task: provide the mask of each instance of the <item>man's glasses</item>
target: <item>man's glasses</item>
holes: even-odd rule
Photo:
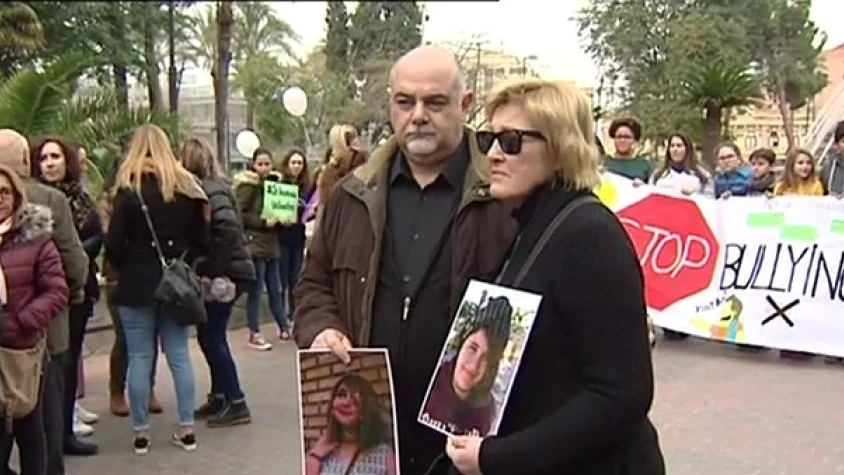
[[[524,137],[529,137],[545,141],[546,139],[542,134],[536,131],[511,129],[497,132],[487,131],[476,131],[476,140],[479,148],[482,153],[487,154],[497,140],[500,148],[505,154],[512,155],[516,155],[521,153]]]

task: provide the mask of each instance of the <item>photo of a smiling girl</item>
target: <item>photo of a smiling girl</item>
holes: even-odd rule
[[[312,475],[397,475],[397,459],[392,409],[391,380],[385,351],[361,351],[355,350],[350,353],[352,360],[348,366],[341,363],[332,355],[321,352],[300,352],[299,358],[300,368],[302,431],[304,446],[304,474]]]
[[[540,297],[535,295],[473,281],[468,288],[455,320],[420,412],[419,422],[443,433],[455,435],[493,435],[497,430],[511,384],[516,372]]]

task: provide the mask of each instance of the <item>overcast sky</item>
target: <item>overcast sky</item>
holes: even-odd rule
[[[497,2],[426,2],[429,19],[424,31],[425,39],[432,41],[457,41],[480,34],[492,44],[503,45],[504,49],[522,57],[535,55],[539,58],[534,65],[549,77],[572,79],[585,86],[596,85],[598,73],[592,59],[583,53],[577,35],[577,24],[570,20],[587,0],[568,0],[557,2],[538,0],[501,0]],[[284,19],[290,23],[302,38],[301,52],[307,51],[323,38],[325,27],[325,2],[272,2]],[[828,36],[828,47],[844,44],[844,0],[813,0],[812,19]],[[347,2],[351,10],[357,2]]]

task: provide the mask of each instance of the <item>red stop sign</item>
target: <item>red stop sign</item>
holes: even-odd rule
[[[708,288],[711,284],[720,248],[719,244],[702,213],[693,201],[659,194],[651,194],[642,200],[622,209],[617,213],[636,248],[645,277],[647,303],[650,307],[661,311],[680,300]]]

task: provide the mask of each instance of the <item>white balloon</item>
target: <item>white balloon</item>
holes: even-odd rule
[[[235,138],[235,147],[242,156],[251,158],[253,154],[260,146],[260,138],[251,130],[246,129],[239,132]]]
[[[295,117],[302,117],[305,113],[307,109],[307,95],[300,87],[291,87],[284,91],[282,98],[284,107],[289,113]]]

